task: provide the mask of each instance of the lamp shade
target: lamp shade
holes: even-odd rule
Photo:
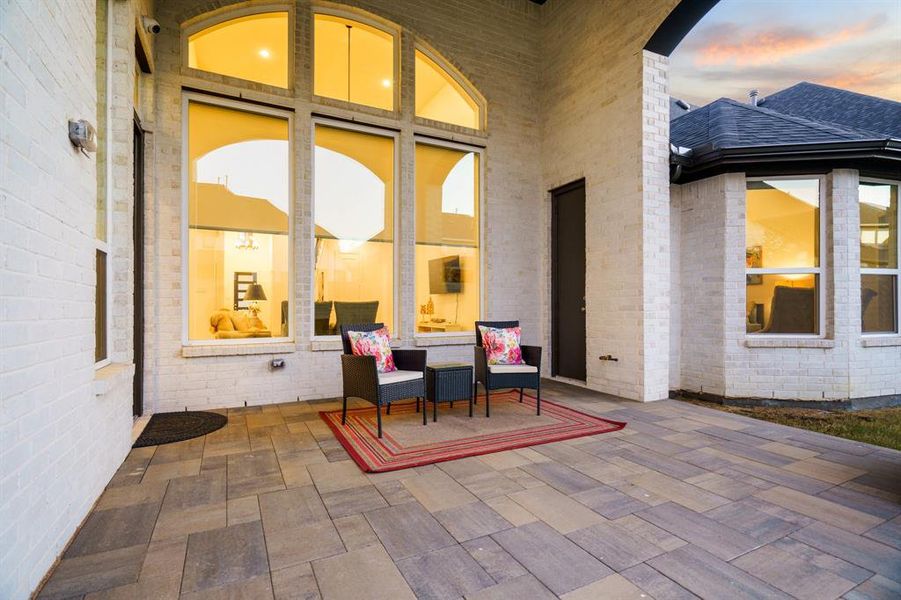
[[[245,301],[263,301],[268,300],[261,284],[254,283],[249,285],[245,293],[244,298]]]

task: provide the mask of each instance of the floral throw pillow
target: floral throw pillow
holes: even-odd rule
[[[371,332],[348,331],[347,335],[350,342],[353,355],[360,356],[375,356],[377,371],[383,373],[397,371],[390,345],[390,334],[387,326]]]
[[[520,344],[521,332],[520,327],[504,328],[496,328],[480,326],[480,331],[487,358],[488,365],[514,365],[523,364],[522,353]]]

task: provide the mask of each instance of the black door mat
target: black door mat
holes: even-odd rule
[[[187,411],[181,412],[159,413],[152,415],[142,433],[133,445],[133,448],[152,446],[178,442],[202,436],[222,428],[227,422],[227,417],[217,413],[202,411]]]

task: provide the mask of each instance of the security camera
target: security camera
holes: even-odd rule
[[[157,20],[147,16],[142,16],[142,24],[144,28],[148,33],[153,34],[158,34],[161,30],[160,24]]]

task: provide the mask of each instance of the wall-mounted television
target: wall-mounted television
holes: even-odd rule
[[[462,283],[460,261],[459,255],[455,255],[434,259],[429,261],[429,288],[431,294],[441,294],[460,293],[462,290]]]

